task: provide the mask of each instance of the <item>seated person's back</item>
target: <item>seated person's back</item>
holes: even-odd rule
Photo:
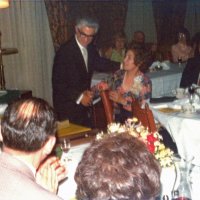
[[[24,99],[14,102],[8,106],[1,120],[1,131],[3,142],[3,147],[2,152],[0,155],[0,199],[3,200],[36,200],[58,200],[61,199],[51,192],[43,185],[39,185],[37,181],[37,171],[40,165],[52,150],[54,146],[56,138],[55,139],[56,129],[56,119],[52,108],[44,100],[37,98],[32,98],[28,99]],[[53,174],[48,173],[48,179]],[[52,185],[55,185],[52,180]]]

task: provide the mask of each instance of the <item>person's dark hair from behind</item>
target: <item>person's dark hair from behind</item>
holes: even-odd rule
[[[148,150],[144,143],[127,133],[124,133],[116,136],[110,136],[93,142],[84,153],[75,173],[75,180],[77,184],[77,191],[76,195],[79,200],[148,200],[153,199],[160,193],[160,166],[158,162],[152,154]]]
[[[127,52],[129,50],[133,52],[134,52],[135,56],[135,57],[134,61],[136,65],[139,65],[139,70],[144,73],[147,72],[150,66],[151,61],[151,57],[150,52],[149,52],[145,49],[143,45],[134,43],[130,43],[127,48],[126,51]]]
[[[192,45],[194,52],[194,57],[195,57],[200,55],[200,32],[197,32],[193,37],[191,42],[192,44]]]
[[[55,114],[52,107],[45,101],[39,98],[34,97],[29,99],[22,99],[15,102],[8,106],[1,120],[1,132],[3,137],[3,141],[4,145],[10,148],[21,151],[26,152],[33,152],[39,150],[46,142],[50,136],[55,136],[57,127]]]

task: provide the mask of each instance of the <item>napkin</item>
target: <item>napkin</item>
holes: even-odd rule
[[[165,70],[169,70],[170,68],[170,62],[167,60],[162,62],[158,61],[153,62],[151,66],[150,65],[150,70],[154,71],[155,69],[155,71],[158,70],[163,70],[161,69]]]

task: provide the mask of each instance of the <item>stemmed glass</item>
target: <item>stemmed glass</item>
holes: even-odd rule
[[[192,86],[191,85],[188,89],[189,95],[189,103],[192,105],[194,103],[195,93],[195,88]]]
[[[179,67],[181,67],[182,61],[182,59],[179,55],[178,60]]]
[[[69,162],[69,159],[67,155],[67,154],[71,147],[70,139],[65,138],[61,138],[63,139],[60,139],[60,147],[62,150],[62,152],[61,161],[63,161],[65,164],[68,160]]]

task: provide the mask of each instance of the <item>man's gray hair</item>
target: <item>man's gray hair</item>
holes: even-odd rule
[[[99,28],[99,26],[98,22],[91,18],[79,18],[78,20],[77,18],[76,25],[77,28],[81,28],[86,26],[87,27],[94,28],[95,30],[95,32],[96,34]]]

